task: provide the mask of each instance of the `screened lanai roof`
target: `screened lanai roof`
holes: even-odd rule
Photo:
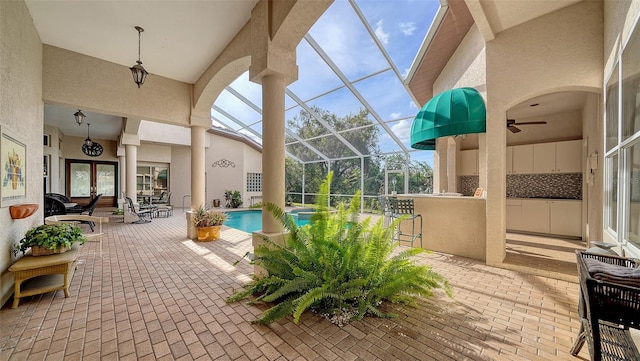
[[[400,152],[407,153],[414,159],[432,163],[432,151],[410,149],[410,131],[412,122],[420,107],[402,84],[439,6],[438,0],[415,1],[409,0],[336,0],[312,28],[297,47],[298,80],[287,87],[285,99],[285,121],[290,122],[286,129],[286,151],[288,156],[300,162],[307,163],[371,156],[371,148],[363,145],[362,135],[376,129],[378,136],[378,143],[373,152],[381,155]],[[262,144],[261,85],[249,82],[248,71],[227,87],[215,102],[211,111],[213,125],[238,132]],[[321,112],[329,112],[341,117],[357,114],[366,111],[366,120],[346,129],[338,129],[321,117]],[[302,127],[301,110],[308,115],[306,124],[312,124],[317,131],[307,136],[296,131]]]

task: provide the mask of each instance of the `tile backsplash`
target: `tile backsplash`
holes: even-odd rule
[[[506,180],[506,198],[547,198],[570,199],[582,199],[582,173],[574,173],[556,174],[552,173],[550,174],[519,174],[507,175]],[[479,183],[479,176],[458,176],[458,192],[466,196],[472,196]]]

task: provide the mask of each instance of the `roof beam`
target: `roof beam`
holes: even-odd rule
[[[321,158],[327,161],[330,159],[314,147],[309,144],[304,140],[294,133],[289,130],[285,126],[285,133],[294,138],[302,144]],[[253,109],[261,115],[262,115],[261,108],[256,105],[252,101],[245,97],[230,86],[227,86],[225,89],[242,101]]]
[[[394,140],[404,153],[406,153],[407,149],[399,139],[383,121],[377,113],[354,86],[337,66],[329,57],[311,35],[308,33],[305,37],[305,39],[334,72],[352,93],[361,103],[374,118],[387,132],[390,137]]]
[[[476,25],[480,31],[484,38],[485,42],[489,42],[495,38],[495,34],[492,28],[488,18],[480,0],[464,0],[473,18]]]

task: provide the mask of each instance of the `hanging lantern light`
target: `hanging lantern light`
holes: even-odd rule
[[[137,85],[139,89],[146,79],[148,72],[144,68],[140,59],[140,34],[145,30],[139,26],[135,26],[135,28],[138,32],[139,41],[138,52],[138,60],[135,62],[138,63],[129,68],[133,77],[134,81]]]
[[[73,114],[75,118],[75,120],[79,127],[81,125],[86,117],[79,108],[77,112]]]
[[[91,140],[89,133],[89,129],[90,123],[87,123],[88,130],[87,135],[88,133],[87,138],[86,138],[82,147],[82,150],[84,154],[95,157],[100,156],[103,152],[103,147],[98,143]]]

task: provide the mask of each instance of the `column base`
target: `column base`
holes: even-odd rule
[[[257,231],[252,233],[252,243],[255,253],[255,248],[261,245],[266,245],[265,239],[268,239],[277,244],[282,246],[286,246],[287,240],[288,235],[289,237],[289,232],[267,233],[261,231]],[[254,272],[255,276],[262,277],[267,275],[266,270],[260,266],[254,264]]]

